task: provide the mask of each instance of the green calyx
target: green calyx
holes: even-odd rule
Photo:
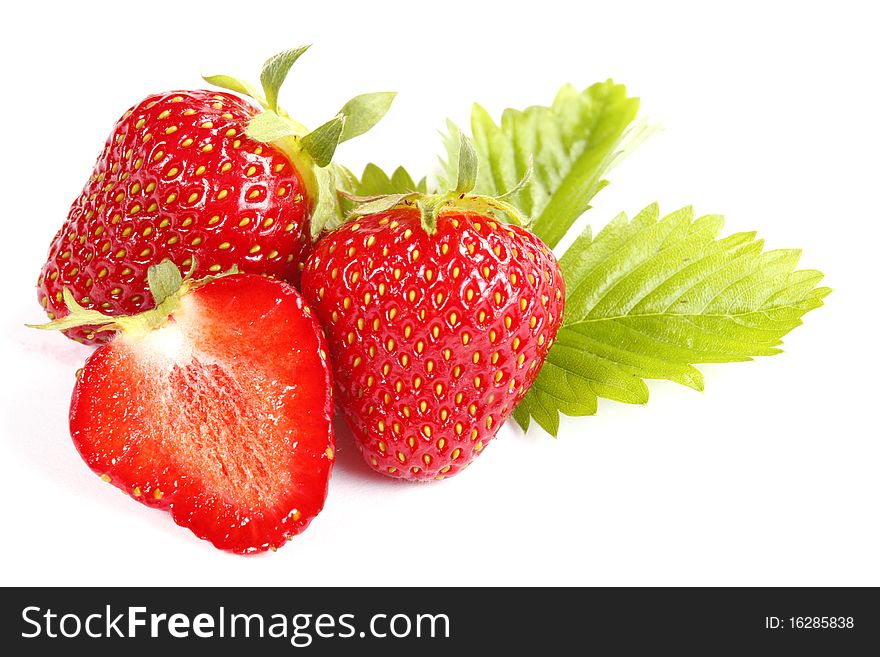
[[[292,66],[310,46],[303,46],[276,54],[265,62],[260,77],[262,93],[253,86],[237,78],[223,75],[203,76],[208,83],[248,96],[254,100],[265,110],[250,121],[246,130],[247,136],[257,141],[269,144],[283,152],[301,174],[313,204],[310,224],[313,240],[325,230],[334,228],[342,222],[342,211],[338,204],[336,177],[338,173],[336,166],[330,166],[337,147],[341,143],[364,133],[374,126],[387,112],[396,94],[392,92],[382,92],[359,95],[348,101],[331,119],[312,131],[290,117],[278,103],[279,92]]]
[[[515,206],[504,199],[514,194],[527,183],[531,169],[527,170],[526,174],[516,186],[501,196],[488,196],[471,193],[476,185],[478,169],[478,158],[471,142],[463,133],[459,132],[460,149],[458,155],[458,168],[455,188],[443,193],[430,194],[423,191],[410,191],[394,194],[374,196],[357,196],[341,192],[340,194],[355,204],[348,217],[363,216],[402,207],[418,207],[420,214],[422,227],[429,234],[435,234],[437,225],[437,218],[441,212],[456,211],[469,211],[496,216],[507,222],[527,227],[529,220]]]
[[[165,325],[170,317],[179,307],[182,299],[192,290],[210,281],[239,272],[235,266],[228,271],[196,280],[191,278],[194,267],[183,277],[176,265],[167,259],[160,263],[149,267],[147,277],[149,289],[156,303],[154,308],[135,315],[125,316],[108,316],[96,310],[86,309],[79,304],[67,287],[62,290],[63,298],[69,314],[62,318],[43,324],[26,324],[31,328],[46,330],[65,330],[85,326],[92,326],[95,332],[108,331],[121,331],[127,333],[145,333]]]

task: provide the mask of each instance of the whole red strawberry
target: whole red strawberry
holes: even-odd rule
[[[207,80],[253,96],[262,108],[234,94],[204,90],[171,92],[149,96],[126,112],[114,127],[81,195],[72,204],[66,221],[53,240],[38,280],[39,299],[51,319],[66,315],[61,289],[68,288],[82,306],[112,315],[133,314],[153,306],[146,280],[147,267],[167,259],[198,276],[224,271],[235,265],[242,271],[277,277],[295,284],[311,243],[310,224],[317,221],[316,231],[336,217],[334,209],[323,202],[322,217],[314,217],[326,166],[338,141],[355,134],[344,134],[345,114],[308,136],[277,107],[277,91],[290,67],[305,48],[280,53],[267,62],[262,78],[266,99],[247,84],[221,75]],[[266,114],[288,125],[287,135],[276,131],[263,142],[250,123]],[[109,333],[95,333],[89,326],[73,329],[66,334],[78,341],[95,344],[109,339]],[[390,94],[376,94],[355,98],[377,100],[387,108]],[[361,123],[354,132],[368,129]]]
[[[43,327],[65,329],[80,323],[104,324],[98,328],[119,330],[113,339],[92,354],[78,374],[70,409],[71,437],[84,460],[102,478],[143,504],[169,511],[176,522],[222,549],[244,554],[276,548],[301,531],[322,510],[334,457],[332,386],[322,331],[297,291],[285,283],[259,276],[238,274],[197,281],[182,280],[175,266],[167,262],[149,269],[152,296],[162,300],[158,307],[136,316],[106,317],[78,306],[68,292],[69,315]]]
[[[424,480],[453,475],[471,462],[494,436],[535,379],[561,323],[564,301],[564,283],[557,261],[547,246],[525,229],[499,221],[480,209],[480,200],[463,196],[452,200],[419,200],[420,207],[399,207],[360,216],[323,238],[309,257],[302,278],[303,294],[316,311],[327,335],[336,382],[337,400],[369,465],[381,473],[409,480]]]

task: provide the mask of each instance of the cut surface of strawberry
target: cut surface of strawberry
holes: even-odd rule
[[[112,341],[96,350],[79,374],[71,403],[70,426],[74,443],[87,464],[104,479],[146,505],[168,510],[176,522],[222,549],[244,554],[276,548],[304,529],[322,508],[334,457],[331,384],[323,336],[302,297],[286,283],[253,275],[236,274],[213,280],[184,293],[165,323],[157,328],[124,327]]]

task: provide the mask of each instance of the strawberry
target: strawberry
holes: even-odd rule
[[[297,290],[280,281],[245,273],[183,282],[175,266],[168,261],[150,269],[151,295],[161,301],[155,309],[133,316],[102,318],[97,311],[85,309],[65,290],[69,315],[43,327],[66,329],[82,323],[119,332],[91,355],[77,377],[70,410],[71,437],[84,460],[102,478],[143,504],[169,511],[176,522],[223,549],[243,554],[277,548],[293,535],[301,532],[322,509],[334,456],[331,383],[325,344],[320,328]]]
[[[321,239],[305,264],[301,290],[326,330],[335,377],[338,403],[368,464],[381,473],[408,480],[440,479],[458,472],[474,459],[494,436],[535,379],[562,321],[565,285],[555,256],[536,236],[519,226],[502,223],[488,212],[512,208],[493,199],[471,197],[459,191],[436,199],[413,193],[367,203],[362,209],[391,205],[396,207],[363,214]]]
[[[370,101],[380,104],[379,113],[344,134],[345,114],[309,135],[277,107],[277,92],[290,66],[305,48],[279,54],[268,61],[262,77],[265,99],[250,85],[222,75],[206,79],[216,84],[251,95],[265,110],[234,94],[204,90],[176,91],[149,96],[123,114],[114,127],[86,185],[69,210],[66,222],[55,236],[38,280],[38,297],[51,319],[65,316],[62,290],[67,287],[82,306],[111,315],[136,314],[152,306],[146,278],[147,268],[168,258],[185,270],[193,266],[196,277],[224,271],[235,265],[242,271],[276,277],[297,285],[302,264],[311,244],[310,233],[336,218],[332,207],[316,205],[333,149],[339,141],[364,131],[381,116],[390,101],[391,94],[360,95],[342,109],[352,115]],[[265,113],[289,126],[285,136],[274,131],[264,144],[250,125],[259,117],[265,124]],[[93,345],[110,338],[86,326],[67,331],[69,337]]]

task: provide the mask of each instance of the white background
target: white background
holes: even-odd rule
[[[877,421],[878,115],[877,40],[867,3],[694,3],[462,2],[385,4],[378,2],[183,3],[154,1],[147,3],[60,3],[50,9],[33,2],[8,6],[3,28],[2,187],[3,285],[0,474],[0,584],[220,585],[460,585],[464,584],[707,585],[880,585],[880,483]],[[307,531],[276,553],[248,559],[220,552],[172,523],[168,515],[138,505],[98,479],[80,460],[67,434],[67,408],[75,371],[90,352],[62,337],[28,330],[21,324],[43,319],[33,286],[50,241],[80,189],[113,123],[124,110],[150,92],[200,86],[199,73],[227,72],[256,80],[264,57],[304,42],[315,46],[295,67],[280,100],[291,113],[313,127],[333,114],[350,95],[394,88],[401,93],[386,120],[371,133],[340,149],[338,160],[358,169],[371,159],[388,168],[403,163],[417,172],[433,168],[446,116],[465,124],[471,102],[478,100],[497,116],[504,107],[549,102],[563,82],[581,87],[612,76],[643,98],[643,114],[665,128],[614,172],[586,218],[597,229],[623,209],[631,215],[655,199],[666,212],[692,202],[698,213],[725,213],[728,232],[758,229],[770,247],[803,247],[803,266],[822,269],[835,292],[787,339],[785,354],[750,363],[704,367],[706,393],[655,381],[645,408],[601,401],[598,416],[565,421],[558,441],[535,429],[525,437],[508,425],[475,465],[456,478],[430,485],[408,485],[381,478],[361,464],[347,432],[339,431],[339,456],[325,510]]]

